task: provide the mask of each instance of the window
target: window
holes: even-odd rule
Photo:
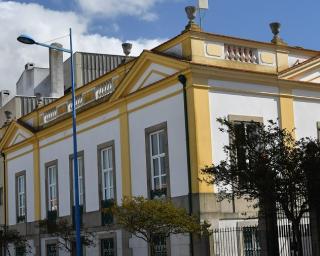
[[[104,211],[111,208],[114,204],[116,196],[116,180],[115,173],[114,144],[114,140],[103,144],[98,145],[98,154],[99,188],[99,192],[101,203],[101,210],[102,208],[101,215],[102,225],[111,224],[113,221],[113,216],[111,211]]]
[[[78,180],[79,196],[80,216],[80,222],[82,226],[82,217],[85,206],[85,180],[84,159],[84,154],[82,150],[80,153],[79,151],[77,155],[78,173]],[[71,212],[72,216],[73,225],[75,225],[75,195],[74,190],[75,192],[74,181],[74,164],[73,157],[71,154],[70,159],[70,188],[72,188],[70,192],[70,198],[72,213]]]
[[[47,208],[48,212],[57,212],[58,208],[58,179],[57,166],[57,162],[55,161],[52,163],[47,164],[46,169],[46,179],[47,199]]]
[[[79,196],[79,205],[81,205],[83,206],[85,202],[85,186],[84,181],[85,183],[84,176],[84,161],[83,152],[82,152],[78,153],[77,163],[78,165],[78,178]],[[75,197],[74,193],[75,189],[74,184],[74,166],[73,157],[71,157],[71,166],[72,166],[71,170],[72,174],[71,173],[72,181],[72,193],[73,197],[72,200],[74,206],[75,204]]]
[[[166,237],[161,235],[158,235],[155,240],[155,256],[165,256],[169,255],[167,253],[167,244]]]
[[[168,194],[169,184],[169,168],[167,140],[167,134],[166,123],[163,123],[156,126],[146,129],[146,142],[147,156],[148,176],[149,182],[148,180],[149,188],[151,191],[151,198],[166,196]]]
[[[102,191],[102,198],[103,200],[107,200],[114,199],[114,178],[113,157],[113,150],[112,146],[106,148],[101,150],[101,163]]]
[[[114,256],[116,255],[115,244],[114,238],[105,238],[107,239],[102,239],[100,240],[101,246],[101,256]]]
[[[21,246],[17,247],[15,249],[15,255],[18,256],[22,256],[26,255],[26,251],[25,247]]]
[[[17,218],[17,223],[24,222],[26,221],[26,177],[25,172],[21,172],[16,175],[16,194]]]
[[[3,191],[3,187],[0,187],[0,206],[3,205],[4,196]]]
[[[47,244],[46,249],[47,253],[45,254],[48,256],[57,256],[58,254],[57,245],[55,244]]]
[[[229,115],[228,120],[229,118],[229,121],[234,123],[235,133],[235,138],[232,138],[235,140],[235,144],[237,151],[237,159],[238,167],[243,169],[247,167],[246,157],[247,153],[244,147],[244,142],[245,144],[246,137],[254,136],[257,132],[257,124],[259,123],[263,123],[263,118],[260,117],[248,116]]]
[[[152,189],[154,190],[158,190],[166,188],[167,184],[166,179],[167,173],[166,175],[165,160],[166,155],[164,149],[164,130],[161,130],[154,133],[150,134],[151,161],[152,177]]]
[[[236,121],[235,123],[234,121],[235,135],[235,141],[237,149],[237,156],[238,168],[241,169],[245,169],[247,164],[246,160],[247,156],[247,152],[245,151],[244,144],[247,138],[253,135],[257,132],[257,127],[256,123],[252,122],[250,122]]]

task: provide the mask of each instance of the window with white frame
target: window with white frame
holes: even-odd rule
[[[17,198],[16,196],[17,204],[17,222],[23,222],[25,221],[26,209],[26,186],[25,181],[26,183],[26,177],[24,172],[23,174],[16,175],[16,186]]]
[[[48,211],[57,211],[58,207],[58,190],[57,171],[57,167],[54,163],[54,165],[48,166],[47,169],[47,181],[48,201]]]
[[[167,178],[166,161],[166,157],[167,157],[165,148],[166,142],[166,137],[165,130],[163,129],[152,133],[151,132],[149,136],[150,150],[150,154],[151,176],[151,189],[154,190],[158,190],[165,189],[167,186]]]
[[[84,159],[82,155],[78,155],[77,159],[78,169],[78,178],[79,196],[79,205],[84,205],[84,168]],[[72,158],[72,163],[73,169],[72,167],[73,183],[73,191],[75,191],[74,188],[74,163]],[[75,206],[75,194],[73,194],[73,203]]]
[[[102,198],[103,200],[107,200],[114,199],[114,177],[113,152],[113,148],[112,146],[104,148],[100,152],[100,159],[101,163],[100,164],[101,168],[102,188]]]

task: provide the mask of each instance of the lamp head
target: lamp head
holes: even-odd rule
[[[35,44],[36,42],[33,38],[27,35],[21,34],[23,35],[21,35],[16,39],[20,42],[26,44]]]

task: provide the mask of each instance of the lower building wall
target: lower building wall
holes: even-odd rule
[[[101,255],[101,249],[100,240],[103,239],[113,237],[115,240],[116,256],[148,256],[148,246],[145,241],[120,229],[116,225],[108,226],[102,226],[101,221],[101,211],[95,211],[89,212],[83,214],[83,227],[87,229],[95,234],[95,247],[85,248],[85,255]],[[210,223],[212,228],[217,228],[222,220],[227,220],[243,218],[248,218],[256,216],[256,210],[243,200],[227,201],[218,201],[216,194],[209,193],[205,194],[192,194],[192,203],[193,213],[203,221],[205,220]],[[192,240],[194,256],[204,256],[213,255],[209,238],[201,238],[197,235],[193,235],[191,239],[190,234],[181,234],[177,235],[171,235],[168,245],[169,256],[187,256],[191,255],[190,250],[190,244]],[[37,255],[46,256],[46,252],[47,244],[58,240],[54,237],[50,237],[46,234],[39,234],[39,227],[37,222],[25,223],[9,226],[19,231],[21,235],[25,235],[30,239],[33,249],[31,255]],[[188,196],[174,197],[172,200],[177,207],[189,209]],[[58,256],[70,254],[64,250],[60,249]],[[66,217],[70,224],[72,221],[70,216]]]

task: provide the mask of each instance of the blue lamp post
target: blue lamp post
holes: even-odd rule
[[[74,172],[74,176],[75,208],[75,212],[76,244],[76,248],[77,256],[81,256],[82,252],[80,228],[80,218],[79,195],[78,171],[77,143],[76,124],[76,113],[75,94],[74,71],[73,55],[72,40],[72,31],[70,27],[69,31],[70,45],[70,49],[61,48],[42,43],[37,42],[31,37],[27,35],[20,35],[17,39],[19,42],[30,45],[33,44],[39,45],[45,47],[59,51],[70,53],[71,76],[72,88],[72,117],[73,139],[73,150]]]

